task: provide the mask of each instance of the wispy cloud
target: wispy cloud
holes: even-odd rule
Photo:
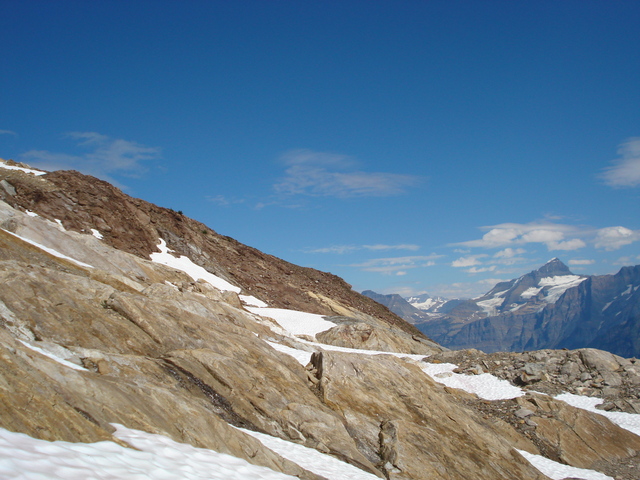
[[[572,259],[568,261],[568,265],[576,266],[591,265],[595,263],[595,260],[589,259]]]
[[[364,271],[373,272],[384,274],[402,275],[406,274],[406,270],[424,267],[429,267],[435,265],[435,260],[442,257],[441,255],[432,254],[427,256],[410,256],[372,259],[361,263],[353,264],[348,266],[358,268]]]
[[[235,204],[241,204],[246,203],[246,200],[241,198],[229,197],[222,195],[216,195],[214,196],[206,196],[205,198],[209,201],[220,206],[229,206]]]
[[[612,165],[604,170],[601,176],[606,184],[613,187],[635,187],[640,185],[640,137],[634,137],[621,144],[618,150],[619,158],[612,161]]]
[[[361,197],[382,197],[402,194],[410,187],[416,186],[421,181],[420,177],[402,174],[378,172],[368,172],[357,169],[357,162],[351,157],[344,155],[320,152],[304,149],[290,151],[282,156],[281,160],[286,166],[285,177],[273,186],[277,194],[288,195],[327,196],[340,198]]]
[[[118,183],[110,176],[115,173],[127,176],[136,176],[145,172],[146,168],[143,162],[159,158],[161,151],[157,148],[144,146],[135,142],[121,139],[116,139],[94,132],[69,132],[65,136],[76,141],[78,147],[86,150],[83,154],[76,155],[61,153],[57,153],[44,150],[31,150],[21,155],[21,159],[33,166],[47,170],[74,169],[114,183]]]
[[[640,255],[635,255],[637,256],[626,256],[618,258],[614,263],[614,265],[619,265],[624,266],[635,265],[639,263],[640,261]]]
[[[305,250],[306,253],[318,253],[341,254],[346,254],[361,250],[379,251],[398,250],[405,250],[414,251],[419,250],[420,246],[412,244],[386,245],[379,244],[374,245],[336,245],[328,247],[318,248]]]
[[[13,131],[9,130],[0,130],[0,135],[8,135],[17,136],[17,133]]]

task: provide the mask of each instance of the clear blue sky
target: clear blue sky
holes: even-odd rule
[[[286,260],[341,275],[358,290],[464,296],[486,292],[496,280],[517,277],[557,256],[578,273],[615,273],[621,265],[640,264],[640,1],[348,1],[0,1],[0,156],[48,169],[73,168],[113,182],[132,195],[183,212],[224,234]]]

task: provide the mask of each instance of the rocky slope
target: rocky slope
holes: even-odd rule
[[[294,266],[233,241],[184,216],[126,196],[110,185],[74,172],[55,172],[41,175],[0,167],[0,306],[0,427],[39,439],[89,443],[105,440],[129,446],[114,434],[114,424],[167,436],[177,441],[222,452],[303,479],[327,478],[282,456],[246,432],[255,431],[311,448],[357,467],[366,478],[411,479],[546,479],[519,451],[545,456],[576,467],[615,471],[618,479],[632,479],[622,466],[636,465],[640,438],[603,417],[540,394],[525,395],[512,400],[534,412],[535,436],[520,428],[514,408],[498,416],[502,404],[442,384],[438,378],[425,374],[425,357],[444,362],[446,350],[430,342],[385,309],[351,291],[344,282],[331,275]],[[159,263],[161,239],[185,265],[202,266],[209,272],[198,281],[185,271]],[[622,384],[631,383],[633,361],[616,360]],[[619,397],[633,407],[632,390],[620,390]],[[212,286],[223,278],[232,284],[229,288]],[[297,309],[321,315],[299,314]]]
[[[499,283],[490,291],[481,297],[458,304],[445,313],[430,316],[428,320],[417,325],[419,329],[444,346],[455,349],[477,348],[486,352],[507,351],[520,351],[553,348],[599,348],[627,357],[640,356],[640,341],[637,334],[640,330],[640,266],[622,268],[616,275],[588,276],[573,275],[559,259],[553,259],[539,269],[508,282]]]

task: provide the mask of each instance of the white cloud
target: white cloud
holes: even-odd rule
[[[465,257],[461,257],[458,259],[452,262],[451,266],[457,268],[468,267],[480,265],[483,263],[477,259],[489,256],[485,254],[480,255],[473,255]]]
[[[613,227],[607,227],[598,230],[596,235],[595,244],[596,248],[603,248],[608,251],[612,251],[634,242],[640,240],[640,231],[634,231],[622,226],[617,226]]]
[[[487,231],[481,239],[458,243],[457,245],[480,248],[494,248],[535,243],[544,244],[548,250],[574,250],[586,246],[585,242],[577,238],[567,238],[567,236],[576,236],[584,234],[579,228],[570,225],[547,222],[533,222],[526,224],[508,223],[480,228]],[[514,249],[504,249],[503,258],[508,258],[507,255]]]
[[[0,135],[8,135],[17,136],[17,133],[13,131],[9,130],[0,130]]]
[[[612,161],[613,165],[605,169],[601,176],[606,184],[613,187],[635,187],[640,185],[640,138],[635,137],[629,139],[619,147],[618,154],[622,157]]]
[[[494,253],[494,258],[513,258],[519,255],[526,253],[526,250],[521,248],[514,249],[512,248],[507,248],[505,249],[500,251],[495,254]]]
[[[379,197],[396,195],[404,193],[408,187],[416,186],[420,181],[419,177],[411,175],[377,172],[368,172],[353,170],[356,164],[352,158],[344,155],[310,151],[305,149],[291,151],[282,156],[282,161],[288,167],[285,171],[286,175],[280,182],[273,186],[277,193],[287,195],[330,196],[341,198],[374,196]]]
[[[572,259],[568,261],[569,266],[570,265],[577,265],[575,266],[582,265],[591,265],[595,263],[595,260],[589,259]]]
[[[475,274],[478,273],[492,272],[496,270],[497,266],[496,265],[492,265],[488,267],[477,268],[475,266],[471,268],[466,270],[467,273]]]
[[[129,176],[134,176],[142,173],[146,170],[142,162],[159,158],[160,152],[159,148],[148,147],[134,142],[121,139],[116,139],[94,132],[70,132],[65,136],[79,141],[77,145],[90,150],[80,155],[74,155],[63,153],[56,153],[44,150],[31,150],[21,155],[22,159],[34,167],[46,170],[74,169],[117,184],[109,175],[117,173]]]

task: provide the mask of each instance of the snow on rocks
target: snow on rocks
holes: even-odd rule
[[[546,291],[545,302],[550,303],[555,303],[562,295],[567,290],[578,285],[588,278],[575,275],[562,275],[560,276],[546,277],[541,279],[538,284],[541,288],[548,287],[550,288]]]
[[[151,253],[151,260],[157,263],[169,266],[186,273],[196,281],[201,279],[209,283],[213,286],[222,291],[230,291],[240,293],[241,289],[235,286],[223,279],[209,272],[204,268],[193,263],[188,257],[184,256],[176,257],[171,254],[164,240],[161,238],[158,246],[160,252]]]
[[[243,429],[238,429],[258,439],[263,445],[287,459],[292,461],[305,469],[331,480],[379,480],[379,477],[364,471],[330,456],[307,447],[264,434]]]
[[[247,307],[247,310],[257,315],[268,317],[273,319],[284,329],[293,335],[307,335],[312,336],[336,326],[335,323],[325,320],[322,315],[303,312],[293,310],[273,308]]]
[[[18,339],[22,344],[28,348],[45,356],[55,361],[60,364],[73,369],[83,371],[89,371],[83,367],[68,360],[58,355],[51,349],[46,349],[26,342],[22,340]],[[61,351],[65,351],[69,353],[64,347],[58,346],[57,350]]]
[[[423,363],[421,367],[423,371],[437,382],[452,388],[457,388],[476,395],[485,400],[503,400],[516,398],[525,395],[524,391],[505,380],[502,380],[488,373],[484,373],[477,375],[468,375],[455,373],[452,371],[459,367],[454,364],[447,363],[441,364]]]
[[[34,175],[35,176],[40,176],[46,174],[47,172],[34,169],[23,166],[15,165],[10,165],[4,161],[0,159],[0,167],[9,170],[15,170]]]
[[[254,307],[265,308],[269,306],[264,302],[260,300],[253,296],[243,295],[239,295],[240,300],[246,305]]]
[[[253,465],[242,459],[189,445],[178,443],[164,436],[151,434],[114,424],[117,430],[113,435],[138,449],[126,448],[115,443],[106,441],[89,444],[59,441],[51,442],[36,439],[27,435],[0,429],[0,478],[27,480],[85,480],[89,478],[99,480],[142,479],[171,480],[295,480],[295,478],[263,467]]]
[[[640,414],[633,414],[624,412],[608,411],[597,409],[596,407],[604,402],[604,400],[596,397],[590,397],[577,395],[568,393],[564,393],[556,396],[555,398],[564,402],[572,406],[605,416],[612,422],[625,429],[637,435],[640,435]]]
[[[51,248],[42,245],[27,238],[3,229],[7,233],[44,251],[56,257],[66,260],[70,261],[82,267],[90,268],[94,268],[93,266],[70,257],[59,252]]]
[[[539,455],[535,455],[522,450],[517,450],[520,454],[542,473],[553,480],[562,480],[567,478],[589,480],[614,480],[613,478],[597,471],[579,468],[574,467],[556,462]]]

